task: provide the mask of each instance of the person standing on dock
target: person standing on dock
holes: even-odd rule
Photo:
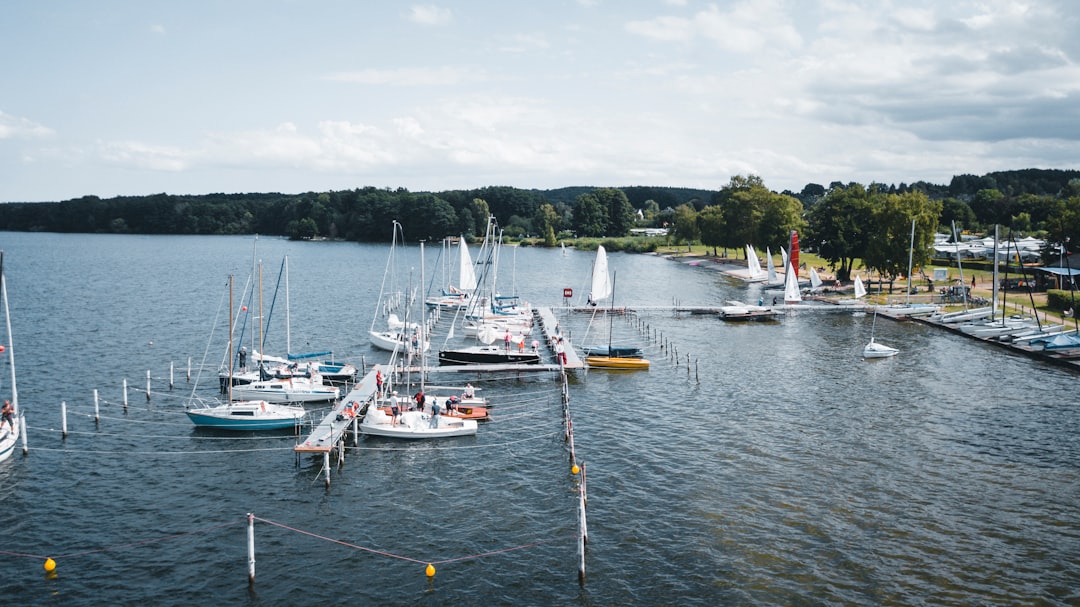
[[[393,419],[393,423],[396,424],[399,413],[399,402],[398,398],[397,391],[393,391],[390,400],[390,407]]]
[[[375,379],[376,379],[377,390],[376,394],[378,398],[381,398],[383,394],[383,387],[384,379],[381,370],[377,370]]]
[[[504,338],[505,349],[508,353],[510,351],[511,337],[511,332],[507,328]]]
[[[557,339],[555,346],[555,350],[558,358],[561,364],[565,366],[567,364],[567,360],[561,337]]]

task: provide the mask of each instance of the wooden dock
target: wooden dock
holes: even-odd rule
[[[557,360],[558,358],[555,349],[556,341],[561,338],[563,343],[563,350],[566,356],[566,364],[562,366],[566,369],[575,370],[584,369],[585,365],[574,349],[568,337],[562,334],[561,328],[550,307],[538,307],[533,310],[545,342]],[[555,360],[557,366],[559,361]]]
[[[326,416],[312,431],[306,439],[295,446],[294,451],[300,453],[328,453],[337,445],[351,425],[358,419],[357,415],[345,415],[346,408],[354,408],[354,403],[359,403],[358,410],[362,412],[367,405],[373,400],[376,390],[376,373],[384,368],[384,365],[375,365],[353,388]]]

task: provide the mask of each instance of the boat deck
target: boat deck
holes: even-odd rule
[[[353,407],[353,403],[359,403],[361,411],[372,400],[376,391],[376,374],[384,365],[374,365],[368,373],[354,385],[353,389],[341,400],[311,432],[306,439],[296,445],[294,451],[300,453],[328,453],[333,449],[353,422],[356,417],[344,414],[346,407]]]

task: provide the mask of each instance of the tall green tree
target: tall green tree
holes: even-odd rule
[[[706,207],[697,213],[697,223],[701,240],[704,245],[713,247],[713,251],[714,257],[717,253],[717,247],[723,244],[723,239],[725,224],[723,211],[718,205],[711,205]]]
[[[680,240],[689,245],[700,237],[698,225],[698,213],[691,204],[684,203],[675,209],[673,225],[669,229],[669,235],[677,244]]]
[[[608,211],[591,192],[578,196],[573,215],[573,225],[578,237],[602,237],[607,233],[608,221]]]
[[[907,275],[909,256],[915,273],[925,264],[928,259],[942,205],[940,201],[932,201],[922,192],[910,191],[903,194],[875,195],[873,199],[872,227],[864,261],[870,267],[891,278]],[[913,220],[914,224],[914,246],[911,245]]]
[[[861,184],[843,185],[835,182],[826,194],[810,212],[810,222],[804,240],[808,241],[818,250],[818,254],[835,268],[838,279],[846,281],[850,279],[855,259],[864,257],[872,221],[872,207],[869,194]]]

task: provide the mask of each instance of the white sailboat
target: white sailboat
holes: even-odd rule
[[[789,264],[785,272],[784,295],[784,300],[785,304],[793,304],[801,302],[802,299],[798,282],[797,271],[794,266]]]
[[[745,246],[747,250],[748,272],[748,281],[755,282],[766,280],[767,275],[762,269],[754,247],[750,243]]]
[[[448,285],[440,295],[427,298],[426,303],[427,307],[438,307],[444,309],[454,309],[466,307],[477,286],[477,281],[474,264],[469,251],[466,239],[461,234],[458,245],[458,276],[457,283]]]
[[[0,423],[0,462],[9,458],[13,453],[24,426],[22,414],[19,408],[15,369],[14,353],[8,296],[6,286],[6,276],[3,270],[3,253],[0,251],[0,296],[3,300],[5,322],[6,326],[6,344],[3,349],[7,351],[10,370],[10,399],[5,402],[5,408],[10,403],[10,409]]]
[[[809,271],[810,283],[810,292],[813,293],[820,291],[823,285],[823,282],[817,273],[815,268],[811,267]]]
[[[885,358],[893,356],[899,353],[898,349],[879,343],[875,341],[875,335],[877,312],[877,308],[875,307],[870,340],[863,350],[862,358]]]
[[[302,422],[307,413],[303,406],[278,404],[259,399],[234,401],[234,387],[230,382],[226,382],[226,400],[222,402],[206,403],[196,396],[200,377],[196,377],[191,399],[185,412],[189,418],[196,426],[241,431],[292,428]],[[230,361],[229,376],[232,376],[233,345],[232,336],[232,276],[229,276],[229,343]]]
[[[426,351],[430,348],[430,341],[417,323],[408,322],[407,316],[403,322],[394,311],[401,307],[408,309],[412,294],[400,293],[393,287],[396,269],[396,251],[399,237],[402,229],[401,224],[394,220],[391,248],[384,274],[376,310],[369,333],[369,342],[377,348],[393,352],[399,350],[411,353],[417,353],[421,350]],[[387,313],[387,330],[376,330],[376,324],[380,317],[380,311]],[[390,289],[386,290],[388,277],[391,281]]]

